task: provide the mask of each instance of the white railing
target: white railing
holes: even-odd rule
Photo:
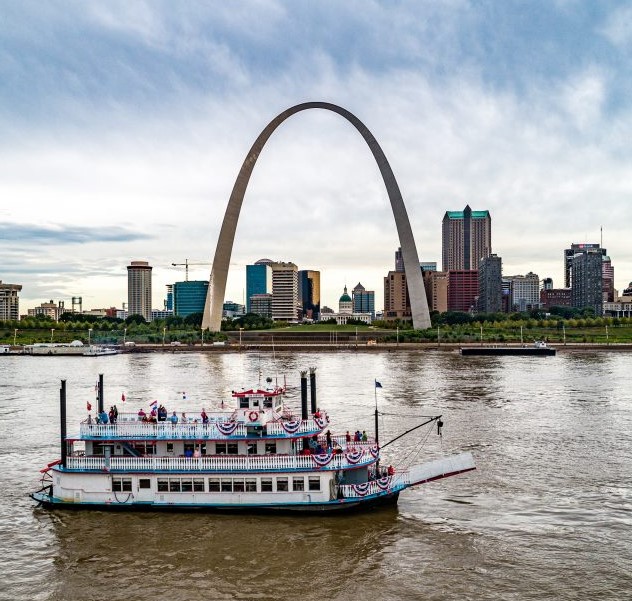
[[[410,485],[409,475],[407,471],[400,471],[391,476],[361,484],[342,485],[339,487],[343,497],[348,498],[360,498],[381,493],[387,494],[392,492],[396,492],[405,488]]]
[[[283,428],[282,422],[270,422],[266,424],[266,427],[268,436],[294,436],[300,434],[311,433],[315,433],[319,432],[329,425],[329,421],[324,417],[319,425],[314,419],[301,420],[301,424],[297,431],[290,434]]]
[[[83,457],[73,456],[67,458],[67,469],[76,470],[103,470],[107,469],[121,471],[227,471],[304,470],[336,470],[364,466],[374,463],[375,459],[371,453],[365,451],[359,456],[353,456],[353,462],[349,461],[345,454],[329,456],[317,456],[318,461],[311,455],[297,455],[209,456],[197,458],[177,457],[125,457],[113,456],[109,458],[101,457]]]
[[[210,439],[246,436],[246,426],[241,423],[237,424],[235,430],[229,434],[225,434],[220,431],[215,423],[203,424],[174,424],[167,422],[150,423],[146,422],[121,422],[114,424],[94,424],[80,423],[80,437],[112,439],[116,438],[181,439]]]

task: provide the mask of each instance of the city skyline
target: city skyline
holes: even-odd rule
[[[632,216],[632,157],[626,134],[631,127],[632,9],[586,2],[399,5],[351,2],[341,5],[277,2],[188,5],[138,5],[89,3],[62,7],[53,2],[44,7],[22,3],[5,7],[1,38],[6,59],[0,66],[5,87],[0,97],[1,151],[0,280],[22,285],[21,307],[82,295],[85,308],[119,305],[126,300],[126,263],[137,258],[149,261],[153,268],[154,307],[160,307],[166,284],[185,278],[170,263],[211,261],[232,184],[254,135],[279,111],[304,100],[332,101],[353,111],[379,139],[401,188],[421,261],[441,261],[441,219],[445,211],[468,205],[488,209],[494,217],[494,252],[502,256],[505,273],[536,273],[563,285],[563,250],[573,243],[597,243],[603,226],[603,243],[616,266],[614,287],[622,291],[632,279],[632,251],[627,243],[626,226]],[[244,301],[245,265],[260,256],[288,257],[298,265],[321,270],[323,304],[335,302],[342,284],[360,282],[377,292],[398,242],[382,183],[369,153],[348,125],[330,114],[301,114],[273,137],[253,173],[236,239],[225,300]],[[190,268],[190,279],[208,279],[210,267]]]

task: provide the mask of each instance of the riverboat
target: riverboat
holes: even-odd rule
[[[119,414],[115,421],[87,419],[80,423],[78,436],[66,436],[66,381],[62,380],[60,392],[61,433],[60,438],[61,457],[42,469],[42,488],[29,496],[47,508],[118,510],[150,510],[273,511],[318,513],[365,509],[397,503],[399,493],[410,487],[476,469],[471,453],[464,453],[405,468],[380,465],[381,448],[377,440],[377,404],[376,409],[376,437],[331,434],[328,414],[317,407],[315,369],[309,375],[311,391],[308,404],[308,372],[301,372],[301,413],[296,415],[284,401],[285,387],[273,384],[271,379],[251,389],[232,392],[233,406],[219,411],[203,411],[192,419],[179,417],[175,411],[166,419],[162,405],[155,418],[143,410],[136,414]],[[432,416],[408,431],[427,425],[441,431],[441,416]],[[98,415],[103,415],[103,378],[101,374],[97,388]]]
[[[510,346],[508,345],[492,345],[465,347],[460,348],[462,356],[496,356],[500,355],[519,356],[556,356],[556,349],[550,346],[545,341],[536,341],[531,345]]]

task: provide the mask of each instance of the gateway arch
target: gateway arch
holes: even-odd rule
[[[238,219],[249,180],[258,158],[264,146],[272,134],[286,119],[302,111],[312,109],[322,109],[331,111],[343,117],[357,129],[372,152],[380,171],[386,187],[394,217],[401,247],[411,307],[413,325],[414,329],[425,329],[431,327],[427,298],[425,292],[417,251],[403,199],[394,175],[382,149],[367,127],[353,114],[347,110],[334,104],[323,102],[307,102],[289,108],[280,114],[269,123],[257,138],[247,155],[239,172],[230,197],[220,232],[212,267],[202,323],[202,328],[220,332],[223,303],[230,260]]]

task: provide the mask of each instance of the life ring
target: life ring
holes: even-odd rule
[[[257,421],[259,417],[259,413],[255,411],[251,411],[248,415],[248,417],[251,422],[255,422]]]

